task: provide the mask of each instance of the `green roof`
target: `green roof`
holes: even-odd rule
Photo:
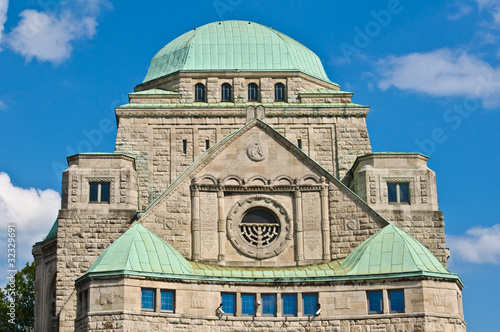
[[[157,95],[161,94],[166,95],[181,95],[180,93],[166,90],[158,89],[150,89],[142,91],[130,93],[130,95]]]
[[[425,275],[459,280],[458,276],[447,271],[425,247],[412,237],[393,225],[388,225],[364,242],[344,260],[340,260],[300,267],[237,267],[221,266],[189,261],[168,243],[139,223],[136,223],[103,252],[84,276],[77,280],[77,282],[91,276],[135,275],[174,279],[207,280],[226,282],[294,282],[315,281],[360,280]]]
[[[58,219],[57,218],[49,231],[49,232],[45,238],[41,241],[40,242],[36,242],[35,245],[37,245],[45,243],[57,237],[58,221]]]
[[[254,71],[299,71],[332,84],[328,78],[321,62],[317,55],[297,41],[271,28],[256,23],[245,21],[223,21],[208,24],[187,32],[173,40],[158,52],[152,60],[150,67],[144,82],[150,81],[178,71],[229,71],[234,72],[241,71],[245,72]]]
[[[431,252],[423,245],[412,236],[393,225],[389,224],[364,242],[359,246],[345,259],[340,268],[344,270],[346,274],[352,275],[367,274],[376,274],[399,273],[416,271],[420,271],[440,273],[449,273]]]

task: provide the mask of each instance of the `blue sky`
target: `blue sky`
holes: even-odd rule
[[[127,102],[127,94],[144,79],[150,60],[160,48],[182,33],[207,23],[230,19],[250,20],[272,27],[302,42],[321,58],[328,76],[345,90],[354,92],[353,102],[372,106],[367,121],[373,151],[418,151],[430,156],[429,165],[437,174],[439,205],[444,212],[448,245],[451,249],[450,270],[459,273],[464,282],[464,312],[469,331],[500,331],[495,320],[500,290],[496,277],[500,271],[500,220],[494,207],[498,200],[500,148],[498,130],[500,126],[500,1],[487,0],[418,2],[406,0],[341,2],[337,1],[271,1],[215,0],[190,2],[85,0],[62,1],[52,0],[0,0],[0,239],[5,249],[7,224],[16,224],[18,269],[30,258],[31,245],[46,235],[57,213],[62,172],[66,166],[66,156],[77,152],[113,151],[116,128],[113,108]],[[6,268],[6,248],[1,256],[0,276],[5,284]]]

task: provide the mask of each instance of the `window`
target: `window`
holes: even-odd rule
[[[278,238],[280,231],[280,225],[278,219],[269,211],[262,209],[254,209],[246,213],[242,219],[240,225],[240,231],[243,238],[250,244],[259,247],[270,244]]]
[[[142,310],[153,311],[154,309],[154,295],[155,291],[152,289],[142,289],[141,304],[141,306]]]
[[[277,101],[285,101],[285,88],[284,84],[280,83],[276,83],[274,87],[274,100]]]
[[[296,316],[297,314],[297,295],[295,294],[284,294],[282,295],[283,309],[283,315],[286,316]]]
[[[182,141],[182,148],[184,155],[187,151],[187,141],[188,140],[184,139]]]
[[[231,85],[227,83],[223,83],[221,87],[221,101],[231,101],[232,99],[231,89]]]
[[[248,101],[258,101],[258,88],[257,84],[254,83],[250,83],[248,86]]]
[[[108,182],[90,182],[89,185],[89,202],[98,203],[109,203],[110,193],[110,183]]]
[[[300,139],[297,140],[297,145],[299,149],[302,149],[302,140]]]
[[[262,302],[262,315],[265,316],[276,316],[276,295],[274,294],[264,294],[261,296]]]
[[[205,141],[205,148],[207,151],[210,147],[210,140],[208,139],[206,140]]]
[[[389,203],[409,203],[409,183],[389,183],[387,184],[388,188],[388,199]]]
[[[205,86],[201,83],[199,83],[195,85],[195,101],[200,102],[205,102]]]
[[[318,295],[316,294],[303,294],[302,299],[303,297],[303,311],[304,315],[315,315],[317,310],[318,310]]]
[[[383,300],[382,291],[371,291],[367,293],[368,303],[368,312],[372,314],[373,313],[382,313],[383,311]]]
[[[223,309],[225,315],[235,315],[235,294],[233,293],[222,293],[221,295],[222,311]]]
[[[241,297],[241,311],[242,315],[255,315],[255,295],[253,294],[242,294]]]
[[[404,304],[404,291],[402,290],[390,290],[392,291],[388,291],[389,302],[390,306],[390,312],[393,313],[400,313],[404,312],[405,307]]]
[[[160,306],[160,310],[163,311],[170,312],[174,313],[174,291],[168,290],[161,290]]]

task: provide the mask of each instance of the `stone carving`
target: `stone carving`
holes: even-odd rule
[[[447,305],[446,301],[446,297],[445,296],[441,296],[436,294],[434,294],[433,301],[435,306],[438,307],[446,307]]]
[[[100,305],[114,304],[115,294],[113,293],[101,293],[100,296]]]
[[[202,257],[205,259],[217,259],[218,237],[217,233],[218,231],[217,227],[218,217],[217,192],[200,192],[200,212],[201,234],[201,247]]]
[[[205,307],[205,299],[201,297],[192,297],[191,300],[190,307],[194,309],[204,309]]]
[[[350,219],[345,221],[345,229],[348,230],[356,230],[360,228],[359,222],[358,220]]]
[[[264,195],[253,195],[236,202],[231,208],[227,216],[226,223],[227,234],[231,243],[239,252],[248,257],[262,259],[273,257],[278,255],[287,248],[292,238],[291,227],[291,219],[285,208],[273,197]],[[276,232],[275,237],[272,241],[266,242],[259,241],[255,242],[249,242],[245,236],[248,232],[241,231],[248,225],[242,225],[241,222],[246,213],[251,210],[259,209],[259,208],[272,214],[277,218],[277,224],[274,228]],[[260,233],[264,230],[260,228]]]
[[[323,242],[322,244],[321,225],[321,198],[319,192],[302,192],[301,196],[302,198],[302,219],[304,234],[304,259],[321,259]]]
[[[350,298],[346,297],[335,297],[334,300],[334,307],[336,310],[349,309],[351,308],[350,303]]]
[[[267,157],[267,149],[265,145],[262,142],[258,141],[253,141],[248,145],[247,150],[247,154],[250,160],[257,162],[259,162],[263,160]]]

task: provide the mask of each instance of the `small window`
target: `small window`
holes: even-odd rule
[[[154,309],[154,295],[155,291],[152,289],[142,289],[141,306],[142,310],[151,311],[155,310]]]
[[[278,102],[281,101],[285,101],[285,88],[284,84],[280,83],[276,83],[274,87],[274,100]]]
[[[182,141],[182,150],[185,155],[187,151],[187,141],[188,140],[184,139]]]
[[[382,313],[383,311],[383,302],[382,291],[371,291],[367,293],[368,303],[368,312],[371,314],[378,313]]]
[[[222,310],[224,311],[224,315],[229,315],[234,316],[235,314],[235,294],[233,293],[222,293],[221,296]]]
[[[199,83],[195,85],[195,101],[198,102],[205,102],[205,86],[201,83]]]
[[[402,313],[405,311],[404,300],[404,291],[402,290],[390,290],[392,291],[388,291],[388,294],[390,306],[390,312],[393,313]]]
[[[231,85],[227,83],[223,83],[221,87],[221,101],[226,102],[230,102],[232,99]]]
[[[303,297],[303,311],[304,315],[315,315],[317,310],[318,310],[318,295],[316,294],[303,294],[302,299]]]
[[[283,309],[283,315],[286,316],[297,316],[297,295],[295,294],[284,294],[282,295]]]
[[[253,294],[242,294],[241,297],[241,311],[242,315],[251,315],[251,316],[255,315],[255,295]]]
[[[174,313],[174,291],[168,290],[161,290],[160,309],[161,311],[170,312]]]
[[[210,147],[210,140],[208,139],[206,140],[205,141],[205,150],[208,150]]]
[[[90,182],[89,185],[89,202],[94,203],[109,203],[110,193],[110,183],[108,182]]]
[[[387,184],[388,188],[388,199],[389,203],[409,203],[409,183],[389,183]]]
[[[248,101],[258,101],[258,88],[257,84],[254,83],[250,83],[248,86]]]
[[[297,140],[297,145],[299,149],[302,149],[302,140],[300,139]]]
[[[262,300],[262,315],[265,316],[276,316],[276,295],[274,294],[262,294],[261,298]]]

